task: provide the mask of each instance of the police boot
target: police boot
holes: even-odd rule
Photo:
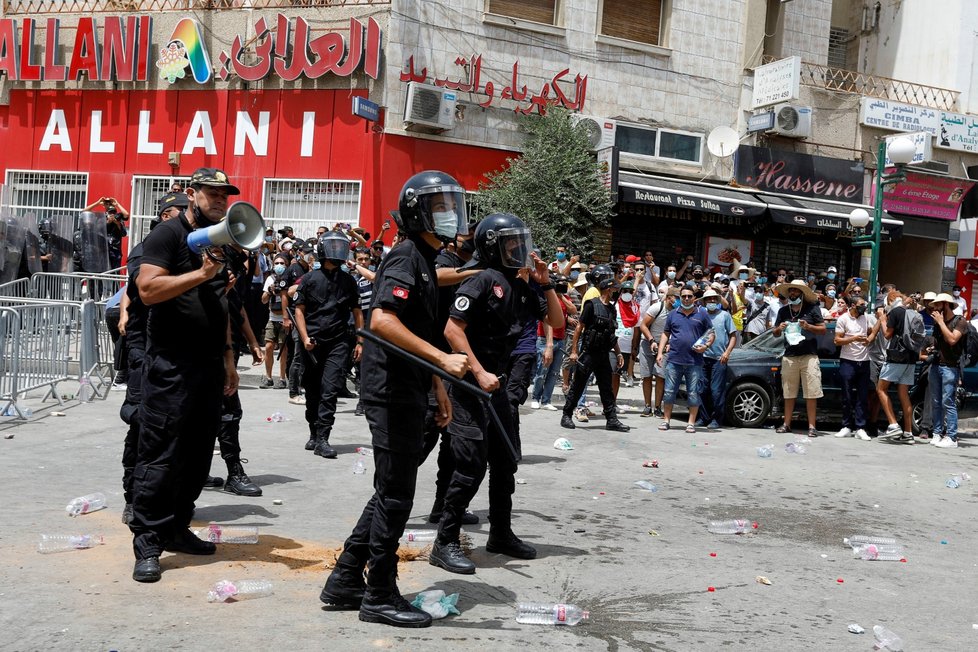
[[[431,626],[432,616],[413,606],[401,596],[393,581],[389,587],[368,587],[364,594],[359,613],[359,621],[385,624],[397,627],[412,628],[423,628]]]
[[[228,473],[228,477],[224,485],[224,490],[231,493],[242,496],[257,497],[261,496],[263,492],[249,477],[245,472],[242,466],[242,462],[247,462],[247,460],[227,460]]]
[[[314,452],[315,455],[331,459],[335,459],[337,456],[337,451],[328,444],[329,434],[319,434],[317,437]]]
[[[613,412],[611,415],[607,417],[605,429],[607,430],[621,432],[629,432],[630,427],[621,422]]]
[[[486,552],[504,554],[511,557],[522,559],[535,559],[537,555],[536,549],[532,546],[524,542],[509,529],[502,531],[491,529],[490,533],[486,546]]]
[[[466,557],[461,547],[460,543],[457,539],[450,542],[442,544],[436,540],[429,555],[429,564],[440,567],[452,573],[465,574],[474,574],[476,570],[475,564]]]
[[[561,427],[569,429],[575,429],[576,427],[571,416],[564,413],[561,418],[560,425]]]
[[[314,426],[310,424],[309,428],[310,432],[309,438],[305,445],[305,450],[312,451],[315,449],[317,442],[317,437]]]
[[[320,599],[329,610],[348,610],[359,609],[363,600],[366,587],[362,567],[338,560],[324,587],[321,592]]]

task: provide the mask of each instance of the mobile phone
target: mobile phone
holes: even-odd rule
[[[857,277],[853,279],[856,284],[860,284],[865,281],[861,277]]]

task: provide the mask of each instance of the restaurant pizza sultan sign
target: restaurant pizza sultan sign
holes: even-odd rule
[[[260,16],[255,23],[255,37],[249,40],[241,35],[235,35],[229,48],[212,57],[196,19],[187,17],[179,20],[173,30],[154,44],[152,17],[147,15],[80,17],[76,26],[66,29],[68,50],[61,56],[60,19],[0,19],[0,74],[12,81],[148,81],[152,75],[173,84],[185,78],[204,85],[215,79],[226,80],[233,76],[252,83],[274,75],[286,81],[318,78],[328,74],[345,77],[360,69],[371,78],[378,79],[381,53],[381,30],[376,20],[351,18],[347,29],[326,31],[313,39],[310,24],[302,17],[291,19],[279,13],[273,21]],[[35,34],[42,24],[44,29],[43,41]]]

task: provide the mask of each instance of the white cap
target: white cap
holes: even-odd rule
[[[829,266],[827,270],[827,272],[836,272],[838,271],[836,267],[834,266]]]

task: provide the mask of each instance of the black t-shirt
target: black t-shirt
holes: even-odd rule
[[[126,345],[135,348],[144,349],[146,344],[147,308],[142,302],[138,292],[137,279],[143,255],[143,245],[141,241],[133,247],[127,259],[127,265],[128,279],[126,288],[129,304],[127,309],[128,317],[126,328]]]
[[[785,322],[798,322],[803,320],[812,325],[824,324],[824,320],[819,305],[803,302],[797,315],[790,304],[780,308],[777,315],[775,326]],[[817,354],[817,336],[809,330],[802,330],[805,340],[793,346],[786,343],[784,357],[793,357]]]
[[[170,300],[150,306],[148,325],[148,350],[182,358],[203,357],[222,357],[226,342],[228,322],[228,311],[225,290],[228,277],[223,270],[211,279],[192,288]],[[171,276],[178,276],[202,268],[201,257],[188,249],[186,239],[192,228],[184,216],[161,223],[144,240],[142,265],[153,265],[167,270]]]
[[[967,322],[963,316],[955,316],[947,325],[948,329],[953,332],[955,330],[961,331],[961,336],[956,344],[952,345],[948,343],[939,327],[935,326],[933,333],[934,346],[938,352],[938,359],[939,363],[945,366],[954,367],[958,366],[965,349],[967,333],[968,333]]]
[[[351,275],[338,268],[330,271],[323,267],[318,270],[312,270],[302,277],[292,301],[297,306],[304,306],[306,329],[308,336],[319,343],[329,343],[346,337],[349,323],[354,309],[358,309],[359,295],[356,284]]]
[[[615,308],[610,304],[606,305],[598,297],[584,303],[581,309],[580,320],[584,327],[584,336],[579,343],[582,350],[588,350],[593,352],[608,351],[612,350],[614,345],[614,336],[617,326],[617,318],[614,312]]]
[[[448,316],[466,322],[465,332],[473,353],[484,368],[491,373],[500,374],[506,370],[511,355],[528,320],[545,318],[547,313],[547,300],[532,290],[526,282],[514,276],[510,277],[495,269],[486,269],[467,279],[458,288]]]
[[[917,362],[918,354],[906,349],[903,342],[903,336],[905,331],[906,319],[906,309],[901,306],[896,306],[889,311],[886,316],[888,327],[892,329],[893,333],[892,337],[888,339],[886,347],[886,362],[905,364]]]
[[[447,323],[449,311],[460,284],[438,286],[438,320],[436,325],[435,340],[433,344],[443,351],[450,352],[450,348],[444,336],[444,330]],[[435,259],[435,268],[459,269],[466,263],[458,255],[444,248]]]
[[[384,258],[375,277],[371,310],[381,308],[393,312],[407,329],[421,339],[433,343],[437,312],[437,285],[434,262],[437,251],[420,240],[408,239],[396,245]],[[364,401],[425,407],[432,381],[430,372],[401,358],[366,340],[363,346],[361,365],[361,393]]]

